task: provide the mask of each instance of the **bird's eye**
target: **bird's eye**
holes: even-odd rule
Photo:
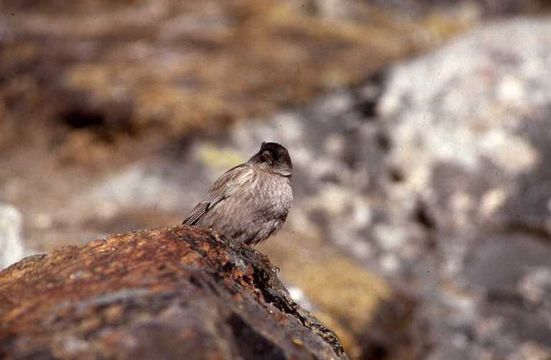
[[[272,158],[268,151],[264,151],[266,152],[263,152],[261,158],[263,163],[264,162],[270,164],[272,163]]]

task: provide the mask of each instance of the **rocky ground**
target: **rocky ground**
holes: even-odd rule
[[[551,220],[550,127],[551,91],[551,18],[493,19],[511,13],[542,11],[546,5],[536,2],[449,2],[435,7],[419,1],[398,1],[381,8],[376,1],[356,6],[337,1],[285,2],[167,2],[120,2],[115,6],[88,1],[67,7],[37,6],[30,2],[5,3],[12,11],[1,19],[1,68],[0,199],[21,210],[26,250],[49,251],[63,244],[84,243],[110,233],[178,223],[215,178],[256,151],[262,140],[277,140],[289,148],[296,170],[293,180],[296,204],[282,233],[259,248],[282,270],[280,275],[295,299],[337,332],[351,358],[388,359],[548,359],[551,352]],[[443,40],[468,28],[472,29],[441,45]],[[6,239],[17,237],[13,225]]]
[[[336,336],[309,313],[294,303],[277,277],[277,271],[264,256],[250,248],[195,228],[182,227],[136,232],[91,242],[81,247],[67,246],[47,255],[34,255],[0,273],[0,357],[5,358],[52,358],[91,359],[95,358],[176,359],[347,359]]]

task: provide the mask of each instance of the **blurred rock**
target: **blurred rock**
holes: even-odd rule
[[[105,240],[97,240],[81,247],[64,247],[48,255],[39,255],[27,258],[0,273],[0,355],[4,358],[92,358],[105,357],[147,359],[162,357],[166,359],[200,359],[209,358],[232,359],[291,359],[302,358],[347,359],[336,336],[309,313],[292,301],[287,291],[277,279],[276,271],[264,256],[249,247],[231,243],[206,231],[188,227],[167,228],[112,236]]]
[[[429,233],[434,239],[438,279],[444,286],[435,284],[440,298],[428,302],[430,308],[441,308],[448,316],[430,319],[439,329],[437,337],[443,345],[436,353],[456,353],[458,358],[487,356],[513,359],[513,350],[532,343],[545,349],[551,349],[551,321],[549,304],[526,302],[526,279],[532,279],[544,269],[551,269],[550,218],[547,203],[551,195],[550,158],[551,120],[551,22],[547,19],[535,20],[519,19],[514,21],[493,24],[476,31],[432,54],[392,69],[385,85],[386,89],[378,108],[393,146],[387,158],[391,167],[400,171],[402,178],[396,187],[421,202],[432,226]]]
[[[0,203],[0,269],[2,269],[21,259],[24,254],[24,248],[21,237],[22,219],[21,213],[14,207],[4,203]]]

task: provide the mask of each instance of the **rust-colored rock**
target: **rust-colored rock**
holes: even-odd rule
[[[204,230],[182,226],[134,232],[93,241],[82,247],[64,247],[50,254],[28,257],[0,273],[0,358],[121,358],[144,359],[158,358],[171,359],[287,359],[319,358],[324,359],[347,359],[336,336],[309,313],[292,301],[266,257],[249,247],[231,243]]]

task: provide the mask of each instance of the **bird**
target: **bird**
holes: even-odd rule
[[[286,148],[276,142],[262,142],[260,150],[246,162],[232,168],[219,177],[213,184],[206,197],[195,206],[183,222],[184,225],[193,225],[211,229],[235,241],[251,245],[255,245],[262,242],[280,230],[293,204],[293,194],[291,184],[293,168],[291,158]]]

